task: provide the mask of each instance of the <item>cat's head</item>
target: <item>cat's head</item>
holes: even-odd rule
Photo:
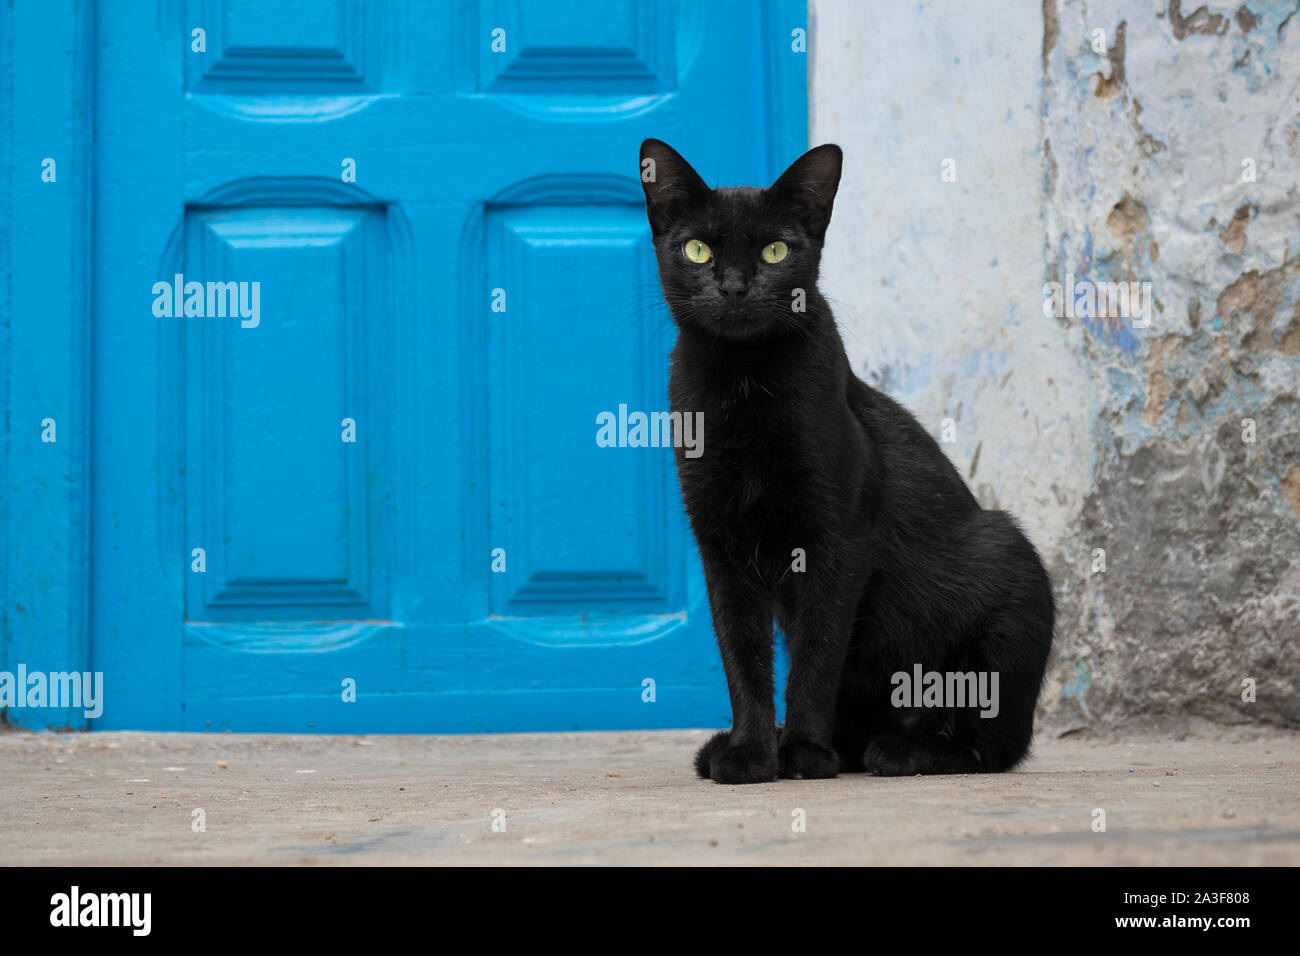
[[[678,325],[732,340],[763,338],[796,330],[804,317],[794,309],[798,289],[810,294],[816,283],[822,247],[843,165],[841,150],[833,143],[816,147],[795,161],[769,188],[737,187],[710,189],[684,158],[661,140],[647,139],[641,144],[641,176],[664,296]]]

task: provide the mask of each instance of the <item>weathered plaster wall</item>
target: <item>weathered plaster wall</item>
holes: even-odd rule
[[[1049,728],[1103,727],[1133,718],[1187,717],[1300,724],[1300,129],[1300,16],[1294,3],[1251,2],[1186,10],[1175,0],[1042,0],[1042,6],[988,1],[870,5],[844,0],[813,0],[810,74],[813,142],[839,141],[848,160],[824,264],[825,283],[859,374],[900,398],[939,436],[944,417],[955,425],[955,442],[943,445],[985,505],[1014,510],[1048,562],[1059,600],[1058,648],[1041,710]],[[1044,315],[1044,283],[1067,281],[1067,274],[1096,281],[1150,282],[1155,302],[1149,325]],[[1242,702],[1242,679],[1257,681],[1257,701]],[[1254,443],[1243,441],[1243,418],[1255,421]],[[1095,549],[1105,550],[1105,572],[1096,571]]]

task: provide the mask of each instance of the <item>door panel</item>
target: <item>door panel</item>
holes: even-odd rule
[[[184,340],[180,378],[186,383],[184,444],[187,543],[206,550],[207,573],[186,574],[187,622],[301,619],[305,607],[319,617],[379,618],[388,616],[389,473],[382,454],[391,441],[391,315],[385,294],[387,245],[382,215],[363,207],[256,207],[198,210],[187,217],[184,267],[219,276],[265,276],[247,296],[258,308],[253,318],[230,321],[173,322],[169,331]],[[365,440],[340,445],[344,419],[361,423]],[[261,328],[261,308],[275,319]],[[221,314],[222,289],[214,297]]]
[[[636,172],[637,144],[650,134],[674,141],[716,182],[768,182],[804,145],[804,56],[790,49],[790,31],[806,24],[799,4],[335,2],[306,4],[194,0],[173,11],[139,0],[103,11],[98,23],[95,208],[92,659],[107,683],[103,728],[336,731],[458,731],[724,725],[729,715],[700,573],[666,447],[601,447],[597,417],[663,411],[672,328],[660,301]]]
[[[679,570],[685,549],[668,510],[672,474],[664,466],[665,452],[599,447],[595,441],[597,417],[612,400],[632,409],[660,409],[667,390],[659,314],[632,308],[628,288],[643,288],[653,281],[653,262],[645,257],[646,233],[643,207],[627,204],[498,206],[487,213],[488,274],[499,277],[507,289],[526,290],[513,311],[489,317],[489,392],[492,441],[492,541],[516,561],[492,576],[492,613],[499,615],[589,611],[663,612],[684,607]],[[606,281],[608,276],[632,277],[622,289]]]

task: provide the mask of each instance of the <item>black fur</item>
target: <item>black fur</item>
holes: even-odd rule
[[[720,783],[752,783],[781,777],[830,778],[842,770],[897,775],[1007,771],[1025,756],[1053,631],[1053,602],[1049,579],[1032,545],[1005,512],[982,510],[934,439],[906,410],[853,375],[829,307],[816,288],[821,250],[839,180],[842,154],[834,144],[811,149],[769,188],[710,188],[679,154],[653,138],[641,147],[643,181],[663,292],[678,328],[669,388],[673,411],[704,414],[705,454],[694,458],[676,450],[683,500],[703,559],[713,620],[731,697],[733,728],[712,738],[695,757],[698,773]],[[999,714],[985,719],[975,707],[894,707],[890,677],[917,664],[927,671],[999,673]],[[773,619],[785,635],[791,661],[784,728],[774,724]],[[688,260],[683,247],[692,238],[708,244],[713,258],[702,264]],[[764,262],[760,250],[778,239],[789,247],[785,260]],[[806,570],[794,570],[794,548],[806,554]],[[807,309],[793,308],[800,289]]]

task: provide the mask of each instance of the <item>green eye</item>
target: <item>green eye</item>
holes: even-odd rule
[[[712,253],[710,247],[701,241],[696,239],[691,239],[686,242],[684,246],[684,255],[692,262],[701,264],[707,262],[711,259]]]
[[[789,248],[787,244],[780,241],[776,241],[764,247],[761,254],[763,259],[769,263],[777,263],[786,258],[789,252]]]

